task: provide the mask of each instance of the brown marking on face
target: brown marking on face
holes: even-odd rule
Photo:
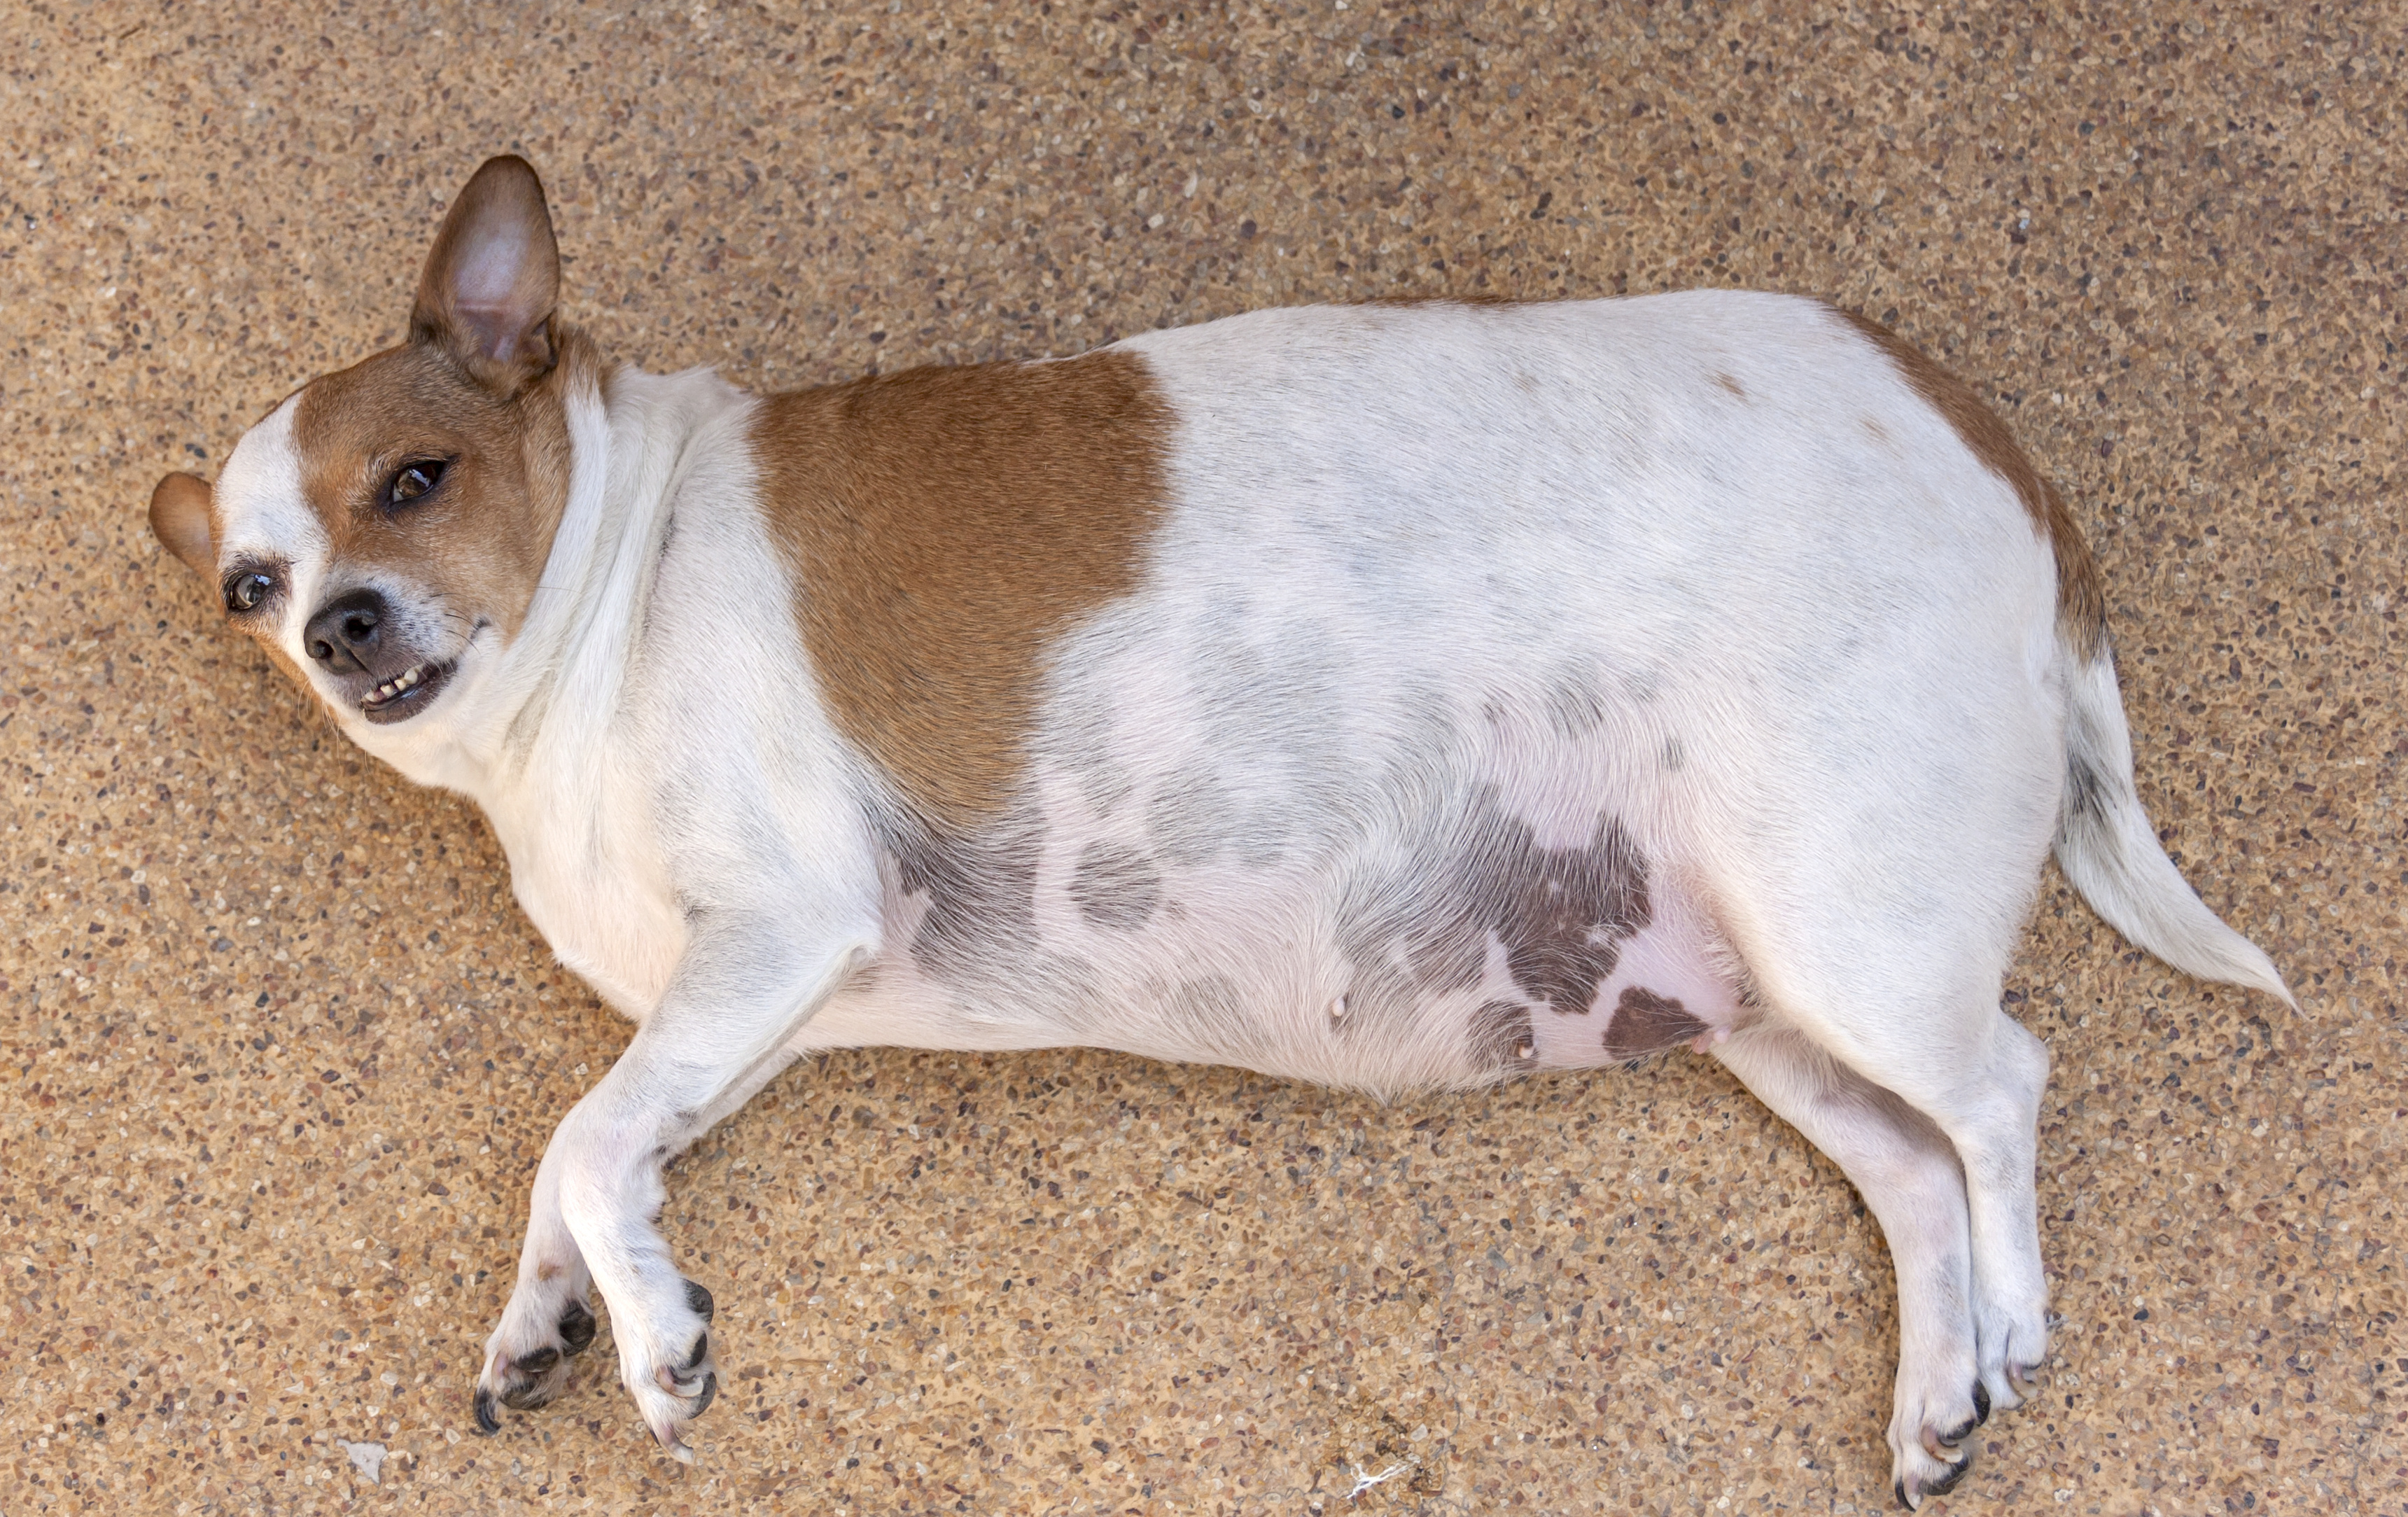
[[[1883,323],[1834,306],[1833,309],[1874,343],[1891,359],[1915,392],[1942,414],[1980,462],[2011,484],[2039,530],[2047,536],[2057,561],[2058,583],[2058,626],[2069,646],[2085,661],[2097,655],[2106,637],[2103,587],[2090,550],[2060,493],[2039,471],[2013,436],[2003,421],[1964,383]]]
[[[564,392],[576,377],[591,374],[592,351],[577,335],[563,328],[557,337],[562,363],[510,399],[479,384],[439,349],[422,341],[389,350],[305,388],[294,412],[294,436],[305,499],[327,533],[331,555],[327,586],[340,590],[377,569],[427,591],[466,627],[482,620],[514,636],[527,610],[566,502],[570,454]],[[443,460],[447,467],[434,491],[396,508],[386,502],[391,480],[402,466],[423,460]]]
[[[950,830],[996,813],[1015,789],[1047,660],[1059,638],[1101,606],[1133,590],[1165,497],[1163,461],[1171,417],[1137,354],[1105,351],[1064,362],[924,368],[770,398],[760,409],[754,430],[764,508],[796,588],[796,613],[811,668],[839,732],[890,776],[901,796],[926,820]]]
[[[1740,381],[1728,373],[1716,373],[1715,379],[1718,386],[1736,398],[1744,401],[1748,398],[1747,393]]]
[[[1624,988],[1603,1037],[1603,1047],[1614,1059],[1632,1059],[1682,1045],[1711,1030],[1707,1023],[1686,1011],[1682,1002],[1635,985]]]
[[[1093,844],[1082,854],[1068,889],[1083,918],[1094,926],[1129,932],[1142,926],[1161,906],[1162,879],[1151,861],[1140,853],[1104,843]]]

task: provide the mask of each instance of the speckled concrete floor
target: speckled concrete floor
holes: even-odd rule
[[[0,565],[5,565],[0,820],[0,1512],[1863,1511],[1883,1503],[1894,1299],[1881,1238],[1833,1169],[1701,1060],[1386,1108],[1230,1073],[1070,1052],[990,1058],[860,1052],[794,1071],[676,1169],[666,1231],[718,1297],[727,1385],[689,1469],[655,1454],[596,1353],[559,1409],[465,1438],[477,1347],[504,1297],[525,1189],[551,1125],[625,1038],[517,916],[480,820],[349,751],[147,537],[141,508],[162,471],[214,467],[242,426],[298,381],[394,339],[437,210],[483,155],[521,150],[550,179],[578,317],[624,357],[789,386],[927,361],[1050,352],[1268,304],[1413,291],[1555,297],[1733,282],[1830,294],[1892,321],[1992,394],[2072,498],[2104,561],[2146,798],[2192,880],[2288,969],[2309,1014],[2185,981],[2123,946],[2051,877],[2007,995],[2058,1060],[2043,1120],[2042,1196],[2063,1334],[2038,1405],[1991,1424],[1952,1510],[2398,1512],[2408,1486],[2408,1384],[2392,1175],[2408,1136],[2402,1031],[2401,322],[2408,8],[2104,3],[2059,26],[2023,6],[1412,8],[1363,0],[1268,10],[931,2],[724,8],[7,3],[0,93]]]

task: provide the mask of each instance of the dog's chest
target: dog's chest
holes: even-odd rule
[[[663,995],[689,937],[658,836],[647,823],[651,809],[606,791],[592,804],[562,805],[564,791],[530,796],[523,808],[487,807],[509,857],[514,894],[560,963],[587,981],[615,1009],[634,1020],[643,1020]]]

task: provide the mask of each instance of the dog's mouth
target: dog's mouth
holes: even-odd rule
[[[370,722],[384,724],[406,721],[427,708],[456,669],[458,663],[427,661],[414,665],[377,685],[360,699],[360,710]]]

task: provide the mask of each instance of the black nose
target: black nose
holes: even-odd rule
[[[310,620],[305,630],[305,644],[310,656],[336,674],[366,671],[379,645],[380,624],[387,608],[380,593],[372,589],[358,589],[327,602]]]

